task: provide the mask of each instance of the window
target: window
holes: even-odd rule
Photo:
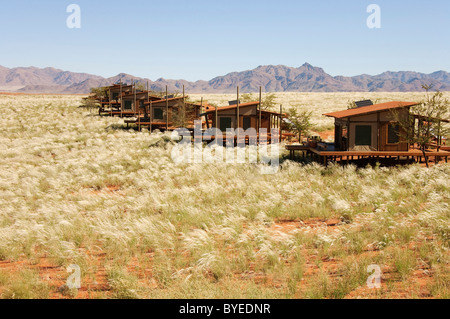
[[[125,101],[124,106],[125,110],[131,110],[132,108],[132,101]]]
[[[225,134],[228,128],[232,128],[232,121],[231,117],[220,117],[220,130]]]
[[[398,124],[393,125],[389,124],[388,126],[387,143],[390,144],[395,144],[399,143],[399,138],[400,128]]]
[[[243,129],[246,130],[250,128],[251,126],[251,118],[247,116],[245,117],[243,117]]]
[[[372,143],[372,126],[368,125],[356,125],[355,128],[355,145],[358,146],[364,146],[371,145]]]
[[[119,96],[119,93],[113,93],[112,98],[113,100],[117,100]]]
[[[162,109],[153,109],[153,118],[156,120],[163,120],[164,118],[164,113]]]

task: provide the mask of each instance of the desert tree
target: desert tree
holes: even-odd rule
[[[90,95],[87,97],[83,98],[83,103],[79,106],[81,107],[91,109],[98,107],[97,103],[98,103],[99,99],[101,101],[108,98],[108,89],[105,87],[96,87],[90,89]]]
[[[429,167],[428,158],[426,151],[430,144],[437,140],[439,150],[440,140],[442,136],[448,136],[449,132],[449,128],[448,124],[450,115],[450,101],[443,96],[443,93],[438,90],[433,93],[431,91],[433,85],[421,85],[426,92],[425,98],[415,105],[410,108],[408,116],[405,116],[397,110],[391,111],[394,117],[394,121],[393,125],[398,124],[401,129],[399,132],[399,136],[403,141],[413,145],[417,145],[423,154],[427,167]]]
[[[82,108],[86,108],[90,110],[97,108],[98,106],[95,99],[93,97],[89,96],[90,97],[84,97],[82,100],[82,104],[78,107]]]
[[[261,109],[264,110],[273,110],[276,104],[276,94],[274,93],[267,93],[269,94],[264,94],[261,101]],[[259,96],[249,93],[245,93],[241,95],[240,99],[241,103],[246,103],[259,100]]]
[[[147,88],[146,83],[140,82],[136,82],[135,85],[135,89],[138,91],[146,91]]]
[[[312,115],[312,111],[304,110],[300,111],[295,107],[290,107],[287,112],[287,119],[285,122],[289,130],[293,132],[298,135],[300,143],[302,134],[306,136],[309,132],[312,127],[311,119]]]
[[[95,87],[90,89],[90,93],[92,98],[104,99],[108,98],[108,91],[107,87]]]
[[[189,124],[196,120],[195,106],[194,106],[193,102],[185,101],[183,101],[178,107],[173,110],[172,117],[172,121],[174,126],[184,128]]]

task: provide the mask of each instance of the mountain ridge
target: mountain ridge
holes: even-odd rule
[[[251,70],[232,72],[222,76],[218,76],[208,81],[200,80],[193,82],[181,79],[176,80],[161,78],[154,81],[124,73],[108,78],[92,74],[71,72],[49,67],[44,68],[28,67],[7,68],[0,65],[0,90],[17,92],[28,93],[49,93],[82,94],[88,93],[91,87],[105,86],[121,81],[128,83],[135,81],[146,83],[148,81],[151,89],[157,91],[165,89],[166,84],[170,91],[181,91],[184,84],[187,93],[233,93],[239,85],[241,93],[256,92],[262,86],[265,92],[394,92],[403,92],[422,91],[422,84],[433,84],[435,89],[443,91],[450,91],[450,73],[440,70],[428,74],[412,71],[386,71],[377,75],[364,74],[353,76],[330,76],[324,69],[305,63],[298,68],[284,65],[261,65]]]

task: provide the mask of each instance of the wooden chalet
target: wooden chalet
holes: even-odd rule
[[[122,97],[122,101],[120,109],[122,117],[131,117],[136,116],[139,114],[147,114],[146,109],[146,103],[153,101],[160,101],[161,99],[160,97],[152,95],[152,92],[148,91],[135,91],[125,93]]]
[[[173,97],[167,96],[164,98],[152,98],[148,101],[139,101],[139,105],[137,119],[124,121],[128,124],[134,124],[138,125],[139,130],[143,127],[148,127],[151,131],[155,129],[166,130],[173,130],[180,127],[190,128],[194,128],[194,121],[200,117],[202,106],[201,104],[186,101],[188,97],[187,96]]]
[[[130,85],[128,85],[120,83],[121,84],[113,84],[112,86],[108,87],[109,99],[111,101],[116,101],[116,102],[120,101],[122,95],[128,93],[133,92],[135,86],[134,84]]]
[[[205,118],[206,128],[217,128],[221,130],[224,135],[227,131],[227,129],[232,129],[241,128],[245,130],[252,128],[258,133],[261,128],[265,129],[269,137],[272,129],[277,129],[277,131],[281,133],[282,113],[263,110],[259,109],[260,102],[250,102],[241,104],[234,100],[231,105],[220,107],[207,106],[205,112],[201,116]]]
[[[99,112],[100,115],[109,115],[111,116],[120,115],[123,108],[122,98],[125,94],[133,92],[135,89],[135,84],[129,85],[124,84],[120,83],[118,84],[114,84],[106,88],[107,92],[107,99],[101,99],[98,101],[100,105]]]
[[[311,147],[307,145],[289,145],[285,147],[290,151],[291,158],[295,158],[295,151],[301,151],[305,154],[310,154],[312,158],[326,165],[329,160],[344,162],[348,162],[353,160],[386,158],[390,160],[395,158],[399,163],[402,158],[407,161],[416,160],[420,161],[423,156],[422,151],[402,140],[402,136],[406,136],[402,128],[395,120],[394,111],[401,118],[411,117],[415,120],[411,122],[411,133],[414,130],[418,117],[410,113],[410,108],[418,103],[396,101],[378,104],[374,105],[371,100],[356,102],[357,108],[324,114],[335,119],[335,140],[333,144],[318,143],[318,147]],[[437,146],[437,149],[430,149],[426,151],[427,157],[435,157],[437,162],[442,158],[448,160],[450,152],[441,150]]]
[[[409,151],[409,144],[401,140],[401,136],[405,134],[402,129],[395,121],[393,110],[397,112],[400,117],[405,118],[409,116],[409,108],[417,104],[413,102],[400,102],[396,101],[374,105],[369,101],[360,101],[368,103],[353,109],[324,114],[326,116],[335,118],[335,142],[334,147],[336,150],[349,151]]]

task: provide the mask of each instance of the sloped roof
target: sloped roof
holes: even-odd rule
[[[235,109],[237,108],[237,104],[234,104],[234,105],[219,107],[218,106],[218,111],[222,111],[226,110]],[[239,106],[240,108],[245,107],[255,106],[259,105],[259,102],[247,102],[249,103],[245,103],[239,104]],[[213,106],[208,106],[207,108],[206,106],[206,111],[205,113],[215,112],[215,107]]]
[[[169,101],[182,100],[183,98],[181,95],[180,97],[176,97],[167,99],[163,98],[159,100],[154,101],[150,102],[152,103],[152,105],[164,103],[167,101]],[[149,102],[145,102],[145,104],[150,104]]]
[[[255,107],[259,105],[259,102],[255,101],[257,102],[252,102],[239,104],[240,109],[241,108],[250,107]],[[220,107],[219,106],[217,110],[218,112],[222,111],[227,110],[237,109],[237,105],[235,103],[234,105]],[[208,114],[216,112],[215,111],[215,107],[213,106],[207,106],[204,114]],[[280,115],[280,113],[271,111],[263,110],[261,110],[262,113],[278,115]],[[285,116],[287,115],[283,114],[281,115]]]
[[[168,102],[172,101],[181,100],[183,100],[183,97],[182,96],[178,97],[170,98],[166,100],[165,98],[158,98],[158,100],[155,100],[151,102],[152,105],[155,106],[153,105],[165,104],[167,100]],[[198,103],[194,102],[186,101],[185,104],[187,105],[191,105],[197,107],[202,107],[202,105]],[[204,104],[203,107],[209,107],[209,105],[208,104]],[[146,105],[150,105],[150,103],[148,102],[143,103]],[[188,96],[185,96],[184,99],[188,99]]]
[[[336,118],[343,118],[362,115],[379,112],[399,108],[410,107],[418,104],[415,102],[411,102],[393,101],[391,102],[384,103],[373,105],[367,106],[351,109],[335,112],[323,114],[323,115]]]
[[[186,104],[198,107],[202,107],[206,109],[210,107],[213,107],[205,102],[203,102],[203,104],[196,102],[192,102],[186,101]]]
[[[151,95],[146,91],[142,91],[140,92],[136,92],[136,97],[140,97],[143,96],[147,97],[147,96],[152,100],[160,100],[161,98],[157,96]],[[122,97],[125,99],[134,98],[134,92],[125,92]]]
[[[108,87],[109,88],[114,89],[118,88],[119,90],[121,86],[123,88],[121,89],[126,88],[132,88],[133,86],[134,85],[122,84],[123,85],[119,84],[114,84]]]

